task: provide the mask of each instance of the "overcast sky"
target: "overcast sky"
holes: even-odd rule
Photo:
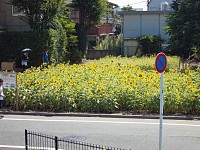
[[[146,7],[147,3],[146,5],[147,1],[148,0],[109,0],[109,1],[119,5],[121,7],[129,5],[128,4],[132,6],[134,8],[143,8],[144,11],[147,10],[147,5]]]

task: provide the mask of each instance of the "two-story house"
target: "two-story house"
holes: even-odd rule
[[[164,26],[165,28],[166,24],[166,18],[167,14],[171,11],[125,11],[120,13],[123,19],[122,26],[123,30],[122,31],[123,36],[122,49],[122,55],[127,56],[133,56],[135,53],[138,46],[138,44],[136,38],[143,35],[160,35],[165,41],[166,42],[168,41],[169,37],[165,32]]]
[[[164,27],[165,29],[166,23],[166,16],[172,11],[170,5],[172,2],[172,0],[147,0],[147,7],[148,7],[147,11],[126,11],[120,12],[123,21],[122,22],[122,32],[123,36],[122,49],[122,55],[127,56],[133,56],[135,53],[138,46],[138,44],[136,38],[143,35],[158,35],[165,40],[165,46],[168,41],[169,37],[170,36],[166,34]]]

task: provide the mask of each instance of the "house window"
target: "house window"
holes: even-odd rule
[[[12,5],[12,16],[24,16],[25,15],[24,12],[17,7]]]

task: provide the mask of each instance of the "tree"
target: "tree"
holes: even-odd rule
[[[122,31],[121,32],[122,24],[122,18],[119,14],[117,10],[115,10],[114,13],[114,30],[115,36],[119,36],[120,35]]]
[[[152,54],[156,54],[161,51],[161,45],[164,41],[164,39],[163,39],[158,35],[145,35],[137,37],[137,41],[139,45],[140,45],[142,49],[142,53],[145,54],[149,55]]]
[[[87,36],[87,31],[89,28],[99,24],[101,19],[106,13],[108,8],[108,4],[107,0],[72,0],[72,7],[76,9],[75,10],[79,11],[79,22],[76,27],[78,35],[78,42],[79,48],[82,53],[82,55],[84,55],[86,50]]]
[[[108,4],[107,0],[89,0],[85,1],[81,0],[73,0],[73,5],[72,5],[75,9],[79,11],[80,16],[79,17],[79,24],[83,25],[84,27],[89,28],[98,24],[103,16],[105,15],[108,9]]]
[[[56,63],[65,61],[66,55],[66,48],[67,46],[76,45],[77,40],[74,31],[75,33],[75,24],[71,22],[71,21],[68,17],[69,14],[67,10],[67,3],[63,0],[11,0],[11,4],[17,7],[25,13],[25,15],[20,18],[24,20],[30,25],[30,28],[34,30],[39,32],[43,31],[47,32],[49,41],[47,41],[48,45],[48,47],[47,47],[50,51],[50,55],[51,61]]]
[[[200,6],[200,1],[198,0],[174,0],[171,6],[174,11],[170,13],[168,17],[167,18],[167,26],[166,30],[167,32],[170,36],[170,45],[171,53],[173,54],[177,54],[183,58],[187,58],[192,55],[198,57],[199,57],[200,51],[200,40],[199,42],[200,34],[200,10],[199,12]]]
[[[134,10],[133,7],[128,4],[128,5],[121,8],[122,11],[133,11]]]
[[[64,0],[12,0],[11,3],[13,5],[17,7],[26,14],[25,15],[20,17],[27,22],[30,26],[31,29],[40,30],[42,30],[48,28],[50,24],[55,18],[55,17],[60,15],[60,13],[64,12],[61,10],[65,9],[64,7],[66,6]]]

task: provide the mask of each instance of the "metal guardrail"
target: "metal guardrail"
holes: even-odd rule
[[[35,149],[44,150],[126,150],[124,149],[116,148],[104,146],[94,144],[90,144],[78,141],[70,140],[63,139],[56,136],[51,136],[39,133],[33,132],[26,130],[25,131],[25,149],[28,150],[37,150]]]

